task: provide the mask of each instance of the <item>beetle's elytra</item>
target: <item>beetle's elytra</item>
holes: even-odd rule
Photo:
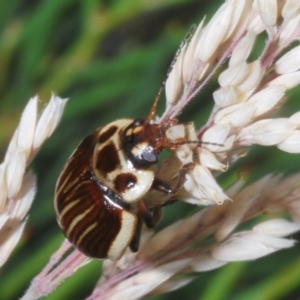
[[[55,208],[59,225],[69,241],[77,247],[81,252],[90,257],[118,260],[129,245],[132,251],[138,251],[139,239],[143,222],[150,228],[155,226],[159,219],[161,207],[147,208],[143,201],[143,196],[152,188],[170,194],[174,193],[183,185],[188,167],[184,167],[180,173],[177,185],[173,187],[159,179],[155,177],[155,172],[148,168],[158,161],[159,154],[165,148],[169,149],[175,147],[165,138],[165,130],[176,124],[176,120],[168,120],[160,124],[151,124],[148,119],[121,119],[108,124],[98,129],[92,134],[82,141],[67,162],[57,182],[55,197]]]

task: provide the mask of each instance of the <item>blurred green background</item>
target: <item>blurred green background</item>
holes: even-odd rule
[[[53,205],[53,192],[56,180],[65,161],[81,140],[101,125],[113,120],[126,117],[134,118],[147,116],[153,100],[164,77],[169,64],[177,48],[191,25],[199,23],[205,14],[209,18],[223,1],[197,1],[177,0],[153,1],[131,0],[123,1],[77,0],[1,0],[0,6],[0,154],[2,159],[8,143],[18,123],[22,111],[30,97],[39,94],[41,107],[49,100],[52,91],[59,95],[70,99],[58,129],[44,145],[32,165],[38,177],[38,190],[23,237],[12,256],[0,271],[0,300],[18,299],[23,293],[33,277],[40,271],[63,240],[63,236],[56,223]],[[300,246],[292,248],[253,262],[231,264],[219,270],[199,274],[191,284],[175,292],[151,298],[156,300],[171,299],[300,299]],[[220,177],[220,182],[225,187],[234,181],[240,172],[249,174],[250,181],[270,172],[290,173],[298,171],[300,163],[299,155],[290,155],[273,148],[255,147],[247,157],[241,160],[228,172]],[[94,261],[67,280],[47,299],[84,299],[92,290],[101,272],[101,262]],[[207,119],[213,104],[211,95],[217,85],[216,76],[203,91],[185,110],[179,117],[180,122],[193,121],[200,127]],[[177,203],[165,209],[164,217],[158,227],[162,227],[196,209],[190,205]],[[282,116],[289,116],[300,107],[298,99],[300,89],[294,89],[289,94],[289,100],[281,112]],[[159,113],[163,113],[164,105],[163,99],[159,106]]]

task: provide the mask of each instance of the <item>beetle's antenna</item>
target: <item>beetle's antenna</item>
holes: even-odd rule
[[[163,89],[171,71],[172,71],[175,64],[184,46],[189,43],[189,41],[193,34],[196,28],[196,26],[197,25],[193,24],[186,35],[184,39],[181,43],[177,51],[176,52],[174,57],[168,69],[165,77],[162,83],[161,84],[157,94],[155,98],[149,114],[147,119],[150,120],[151,120],[154,118],[159,100]]]
[[[172,143],[173,146],[178,146],[188,144],[196,144],[200,146],[204,144],[206,145],[210,145],[224,147],[224,144],[222,144],[211,142],[200,141],[196,141],[190,140],[192,141],[186,140],[188,141],[183,141]]]

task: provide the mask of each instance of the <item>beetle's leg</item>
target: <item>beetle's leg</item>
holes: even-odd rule
[[[159,221],[161,217],[161,207],[157,206],[152,208],[147,207],[143,201],[141,199],[138,204],[139,213],[147,227],[149,228],[153,228],[156,226]]]
[[[185,177],[188,172],[194,167],[194,163],[188,163],[181,168],[178,175],[178,180],[175,186],[172,186],[164,181],[158,178],[154,178],[154,180],[152,186],[153,189],[157,190],[170,195],[175,194],[183,185],[185,181]]]
[[[155,227],[160,220],[162,216],[162,208],[159,206],[155,206],[157,207],[151,208],[152,213],[152,217],[154,226]]]
[[[138,221],[137,223],[135,232],[131,242],[129,246],[132,252],[137,252],[139,247],[140,238],[142,230],[143,222],[145,223],[148,228],[154,228],[160,219],[162,210],[161,207],[148,208],[141,199],[138,204],[138,210],[139,210],[137,215],[138,217]]]

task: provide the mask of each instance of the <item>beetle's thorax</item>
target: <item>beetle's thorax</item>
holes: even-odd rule
[[[93,170],[97,178],[106,186],[115,192],[126,202],[131,203],[142,197],[148,191],[152,184],[154,176],[153,170],[142,169],[138,168],[131,157],[127,156],[126,146],[123,141],[124,132],[136,121],[129,119],[121,119],[110,123],[102,127],[97,130],[98,137],[98,141],[94,149],[92,162]],[[127,146],[130,145],[128,141]]]

